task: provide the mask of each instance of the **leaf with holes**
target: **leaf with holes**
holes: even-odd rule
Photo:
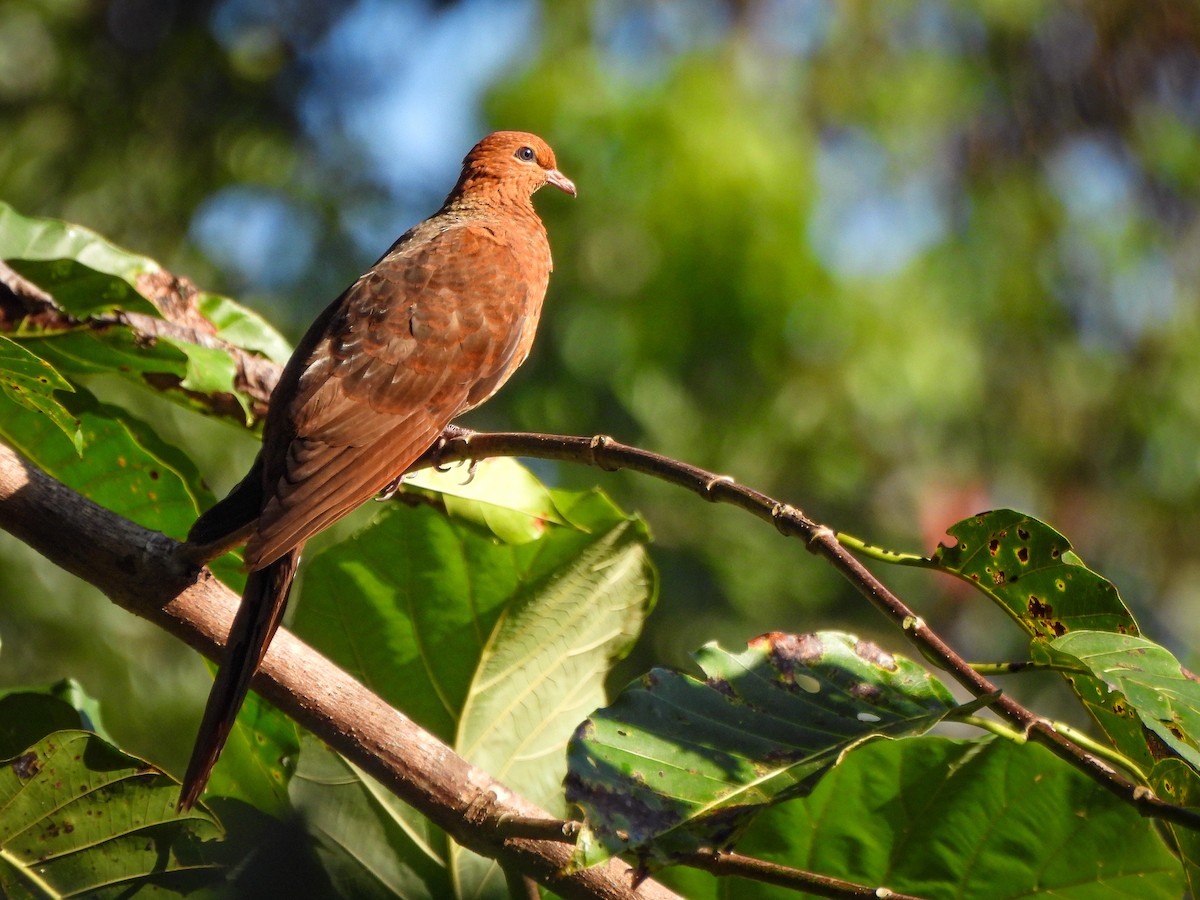
[[[954,546],[939,545],[931,561],[937,567],[974,585],[1009,613],[1033,636],[1050,639],[1077,629],[1137,634],[1137,625],[1111,582],[1087,568],[1073,551],[1070,542],[1056,530],[1033,517],[1013,510],[1001,509],[977,515],[952,525],[946,532],[957,541]]]
[[[1176,754],[1200,770],[1200,682],[1166,649],[1142,637],[1101,632],[1077,631],[1048,643],[1033,642],[1033,658],[1037,661],[1067,668],[1075,667],[1105,684],[1108,694],[1102,699],[1106,706],[1120,706],[1130,708],[1145,728]]]
[[[0,389],[6,398],[26,408],[46,416],[70,441],[77,454],[82,454],[83,437],[79,422],[54,395],[55,391],[73,392],[74,388],[50,363],[8,338],[0,336]]]
[[[727,848],[754,816],[775,802],[806,794],[845,751],[869,738],[921,733],[956,709],[952,694],[920,666],[843,632],[825,632],[801,635],[769,634],[753,640],[745,652],[734,655],[710,643],[695,654],[706,680],[657,668],[625,689],[613,704],[596,712],[580,726],[569,746],[568,800],[584,809],[586,827],[576,856],[580,863],[593,864],[614,853],[632,852],[643,864],[659,864],[702,848]]]
[[[1066,538],[1050,526],[1020,512],[1004,509],[976,515],[951,527],[947,532],[957,540],[953,548],[941,544],[931,560],[933,565],[970,582],[1009,613],[1034,637],[1034,652],[1048,641],[1077,630],[1137,635],[1139,628],[1111,582],[1084,566]],[[1155,763],[1134,710],[1125,702],[1114,703],[1105,683],[1084,671],[1063,674],[1082,703],[1119,750],[1147,770]]]
[[[222,873],[208,858],[203,842],[221,837],[220,825],[203,809],[177,814],[178,783],[139,759],[126,755],[94,734],[71,730],[54,732],[0,766],[0,889],[3,895],[124,897],[142,888],[184,892],[215,882]]]
[[[129,312],[161,318],[160,312],[140,291],[155,292],[146,282],[170,278],[153,260],[118,247],[90,230],[57,220],[21,216],[6,204],[0,202],[0,259],[50,295],[56,307],[68,316],[80,320],[106,313]],[[57,366],[64,375],[112,372],[164,392],[179,402],[209,410],[194,394],[229,394],[245,412],[250,400],[234,388],[235,359],[222,347],[205,347],[187,340],[149,339],[120,324],[72,326],[72,318],[51,317],[52,322],[33,317],[20,323],[13,336],[34,353]],[[261,317],[228,298],[179,287],[191,315],[207,316],[220,340],[282,362],[291,354],[287,342]],[[231,403],[220,408],[236,416],[236,407]]]
[[[161,440],[150,425],[120,407],[102,403],[83,388],[63,398],[68,410],[79,422],[89,451],[82,457],[68,450],[46,418],[18,408],[0,420],[0,435],[42,470],[105,507],[150,528],[178,538],[183,538],[200,508],[210,505],[214,499],[193,462],[183,453]]]
[[[1150,786],[1160,798],[1175,805],[1200,811],[1200,774],[1180,758],[1170,758],[1158,761],[1149,773],[1148,782]],[[1200,895],[1200,832],[1182,825],[1163,823],[1170,831],[1175,840],[1176,851],[1183,865],[1192,898]]]

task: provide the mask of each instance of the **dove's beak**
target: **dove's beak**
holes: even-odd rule
[[[546,172],[546,182],[573,196],[577,196],[577,191],[573,182],[567,178],[557,169],[551,169]]]

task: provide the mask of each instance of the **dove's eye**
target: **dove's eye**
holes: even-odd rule
[[[524,161],[533,161],[536,159],[536,155],[533,149],[527,146],[523,146],[516,151],[516,157]]]

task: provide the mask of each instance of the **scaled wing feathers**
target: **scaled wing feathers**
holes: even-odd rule
[[[512,370],[527,318],[540,310],[527,308],[531,292],[515,257],[487,230],[455,227],[417,244],[396,246],[392,254],[408,254],[402,265],[389,265],[392,253],[351,287],[339,300],[299,373],[294,398],[284,414],[293,425],[285,452],[264,452],[264,458],[282,461],[263,475],[266,502],[256,533],[246,548],[245,563],[250,569],[265,565],[376,494],[423,453],[455,416],[491,395]]]

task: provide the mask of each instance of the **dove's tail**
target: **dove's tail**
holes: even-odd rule
[[[223,658],[210,693],[191,758],[184,779],[178,806],[180,810],[190,809],[203,791],[227,739],[256,672],[281,621],[300,556],[301,547],[296,547],[265,567],[249,574],[240,606],[229,633]]]

